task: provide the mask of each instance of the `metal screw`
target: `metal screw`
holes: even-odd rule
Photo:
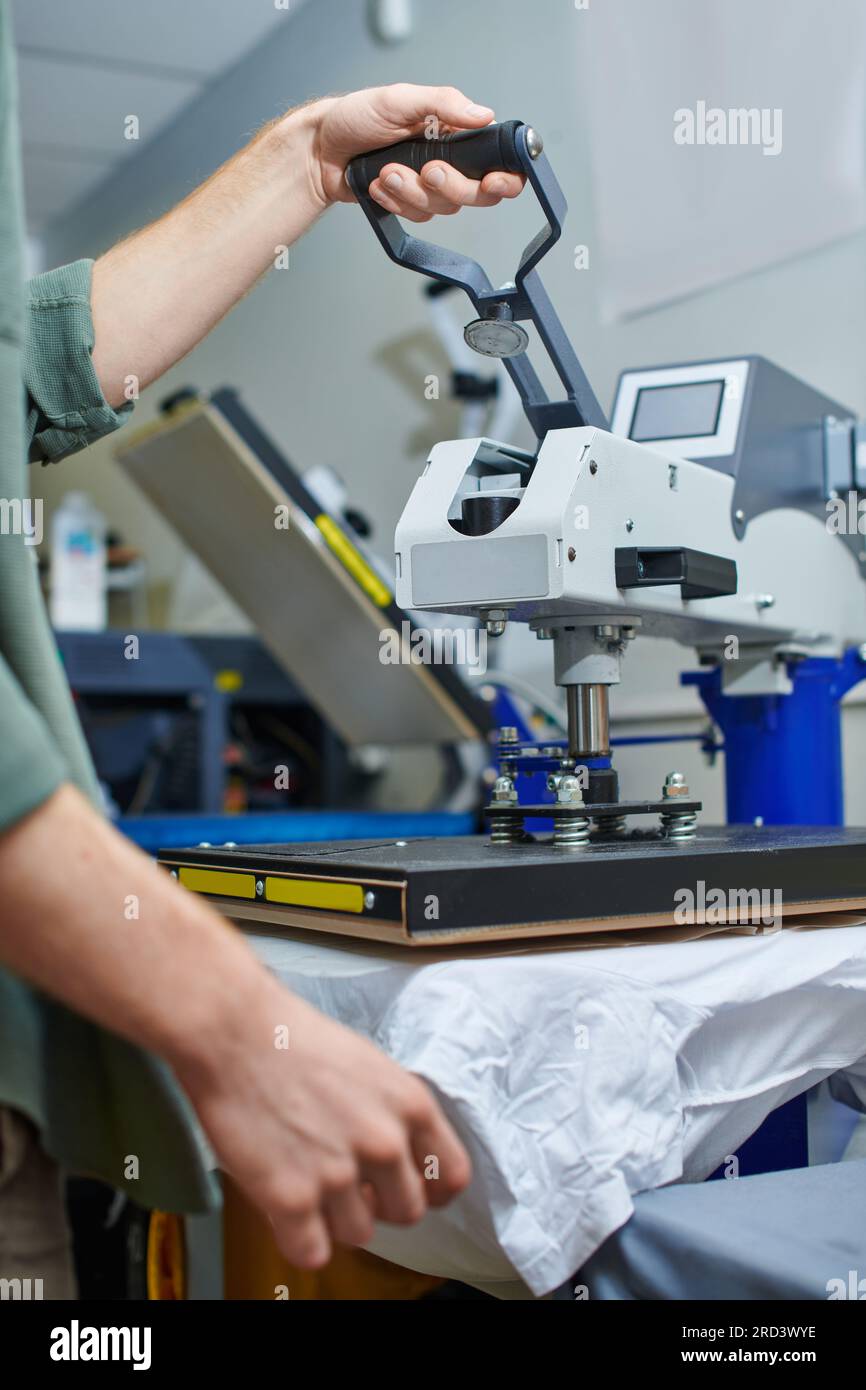
[[[569,547],[567,554],[568,561],[573,563],[576,559],[576,551],[574,547]]]
[[[599,625],[595,627],[595,636],[598,641],[609,641],[615,639],[618,634],[618,629],[612,625],[606,624],[604,625]]]
[[[774,595],[769,594],[757,595],[755,601],[756,607],[760,610],[764,610],[772,608],[775,604],[776,600]]]
[[[533,127],[527,127],[525,134],[526,147],[531,159],[536,160],[543,151],[544,146],[542,138]]]
[[[176,880],[178,879],[178,871],[173,868],[170,872],[171,877]]]
[[[375,894],[371,891],[367,891],[364,896],[364,906],[366,910],[371,911],[375,905]]]
[[[256,896],[261,897],[264,895],[265,887],[263,880],[257,880],[255,886]]]
[[[208,842],[199,842],[198,847],[201,848],[210,848],[212,843]]]
[[[548,786],[552,791],[551,783],[555,777],[557,781],[556,792],[556,799],[559,804],[584,805],[583,797],[579,778],[572,773],[558,775],[554,773],[548,781]]]
[[[508,803],[512,804],[517,802],[518,798],[513,779],[505,776],[501,776],[496,779],[492,794],[492,801],[498,803]]]
[[[484,616],[486,630],[489,636],[496,637],[501,636],[505,630],[508,614],[507,610],[496,608],[490,608]]]
[[[598,468],[598,463],[594,460],[590,460],[589,467],[590,474],[593,475],[597,474]]]
[[[633,519],[630,518],[626,520],[625,529],[630,533],[634,530],[635,524]]]
[[[683,774],[679,772],[670,772],[666,777],[662,793],[663,798],[678,796],[688,797],[689,793],[689,788]]]
[[[523,830],[519,820],[507,815],[498,814],[490,816],[490,844],[511,845],[519,842],[522,837]],[[500,776],[495,782],[491,800],[491,805],[505,805],[512,806],[517,803],[518,798],[512,777]]]
[[[499,741],[502,743],[515,744],[519,742],[519,734],[517,728],[513,726],[504,726],[499,731]]]
[[[675,843],[693,840],[696,834],[697,816],[694,811],[680,810],[673,805],[670,810],[663,811],[660,816],[661,829],[664,838]],[[666,776],[662,794],[663,801],[675,801],[679,797],[688,797],[689,789],[682,773],[672,772]]]
[[[737,523],[742,523],[745,519],[745,512],[741,509],[737,509],[734,514],[734,518]]]

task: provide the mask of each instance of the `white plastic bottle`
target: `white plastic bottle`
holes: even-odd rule
[[[106,520],[83,492],[69,492],[53,516],[52,531],[50,614],[55,630],[73,631],[104,630],[107,620],[106,583]]]

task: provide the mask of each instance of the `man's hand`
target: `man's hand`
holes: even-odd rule
[[[308,103],[266,126],[255,139],[179,205],[150,226],[118,244],[95,263],[91,296],[95,336],[93,363],[107,401],[117,407],[152,382],[190,351],[334,202],[353,199],[344,178],[347,164],[354,156],[430,130],[480,129],[491,122],[493,111],[473,104],[456,89],[399,84]],[[432,161],[418,174],[391,164],[371,186],[372,194],[383,207],[418,223],[465,206],[490,206],[520,193],[524,181],[515,174],[491,173],[479,182],[467,178],[442,161]]]
[[[178,1072],[224,1168],[271,1221],[279,1247],[296,1266],[315,1269],[328,1260],[332,1242],[358,1246],[371,1239],[375,1219],[406,1225],[421,1219],[428,1207],[442,1206],[469,1183],[470,1169],[465,1152],[426,1087],[366,1041],[263,978],[250,1000],[239,1000],[238,1032],[210,1033],[210,1047],[198,1050],[197,1063]]]
[[[345,169],[354,156],[412,137],[484,128],[493,120],[493,110],[476,104],[455,88],[394,84],[317,102],[301,110],[314,119],[311,171],[315,187],[324,204],[355,200],[345,180]],[[489,173],[479,182],[466,177],[442,161],[430,161],[419,174],[399,164],[388,164],[370,187],[371,195],[385,208],[415,222],[426,222],[434,215],[452,215],[465,206],[490,207],[519,194],[525,181],[518,175],[502,172]]]
[[[34,812],[0,836],[0,962],[79,1013],[166,1058],[189,1095],[220,1162],[250,1199],[271,1218],[280,1248],[295,1265],[312,1269],[326,1263],[333,1241],[355,1244],[369,1240],[374,1219],[407,1224],[452,1198],[470,1179],[469,1159],[429,1090],[361,1037],[321,1015],[279,985],[257,961],[241,934],[193,894],[188,893],[103,821],[76,790],[64,786]]]

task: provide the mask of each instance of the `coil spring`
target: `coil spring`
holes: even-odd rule
[[[689,841],[696,837],[697,815],[695,811],[677,811],[671,810],[662,812],[660,817],[662,831],[664,838],[677,842]]]
[[[595,821],[596,829],[604,836],[623,836],[627,827],[627,816],[613,813],[596,816]]]
[[[509,845],[519,843],[522,839],[522,827],[519,820],[511,816],[493,814],[489,819],[490,833],[490,843]]]
[[[557,817],[554,830],[553,841],[554,847],[568,849],[584,849],[589,842],[590,822],[587,817],[576,815]]]

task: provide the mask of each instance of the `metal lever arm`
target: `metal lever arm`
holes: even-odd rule
[[[464,290],[482,318],[506,317],[532,322],[565,390],[565,398],[551,402],[526,354],[507,358],[503,361],[519,393],[525,413],[540,442],[550,429],[587,425],[608,429],[607,421],[537,272],[538,263],[559,239],[568,205],[535,132],[522,121],[514,121],[431,140],[422,137],[357,157],[347,167],[347,181],[388,255],[398,264]],[[395,161],[419,171],[430,159],[443,159],[471,178],[500,170],[522,173],[534,191],[546,219],[544,227],[523,251],[513,284],[496,289],[476,260],[410,235],[398,218],[371,199],[368,187],[384,166]]]

